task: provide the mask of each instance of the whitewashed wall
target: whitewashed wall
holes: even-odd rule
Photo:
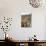
[[[44,40],[46,36],[45,33],[46,35],[45,31],[45,27],[44,29],[45,25],[45,21],[46,9],[44,8],[32,8],[30,5],[28,0],[0,0],[0,16],[2,17],[7,16],[5,17],[9,16],[7,17],[13,17],[13,20],[12,25],[10,31],[7,32],[9,33],[15,38],[18,40],[26,40],[30,38],[28,37],[32,37],[35,33],[36,34],[38,39],[40,40]],[[32,13],[32,27],[28,28],[21,28],[21,17],[22,13]],[[1,34],[0,39],[3,39],[1,38],[5,39],[2,37],[2,31],[0,31],[0,36]],[[1,19],[1,18],[0,17],[0,19]]]

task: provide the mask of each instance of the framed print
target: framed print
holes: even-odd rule
[[[31,27],[32,25],[32,14],[27,14],[29,15],[22,15],[21,18],[21,27]]]

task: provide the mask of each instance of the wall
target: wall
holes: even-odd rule
[[[45,22],[44,27],[45,25],[44,31],[45,29],[44,33],[44,37],[46,40],[46,15],[45,17]]]
[[[7,17],[13,17],[13,20],[12,25],[10,31],[7,32],[11,35],[12,35],[11,38],[13,36],[15,40],[16,37],[16,40],[28,40],[30,38],[28,37],[32,37],[35,33],[36,34],[38,39],[40,40],[44,40],[45,39],[44,32],[45,34],[44,28],[45,30],[44,26],[45,28],[45,18],[46,12],[45,14],[46,10],[45,8],[32,8],[30,5],[28,0],[0,0],[0,17],[6,16]],[[32,27],[28,28],[21,28],[21,16],[24,12],[25,15],[25,13],[29,14],[32,13]],[[5,39],[1,36],[0,37],[1,40],[2,38]],[[3,32],[1,31],[0,35],[2,35],[1,33]]]

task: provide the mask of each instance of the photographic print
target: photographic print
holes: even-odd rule
[[[31,21],[32,15],[31,14],[29,15],[22,15],[21,18],[21,27],[31,27],[32,26],[31,23],[32,19]]]

